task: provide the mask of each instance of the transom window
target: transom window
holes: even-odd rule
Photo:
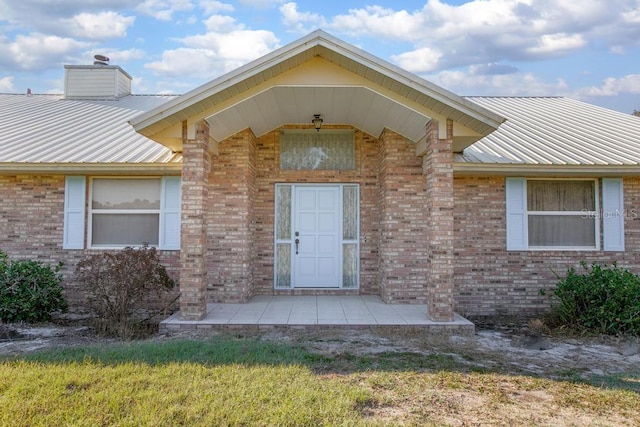
[[[146,244],[156,247],[159,243],[161,200],[161,178],[92,178],[90,213],[90,245],[94,247],[113,247],[130,246]]]
[[[351,131],[323,129],[319,132],[314,130],[307,131],[299,130],[283,131],[280,136],[280,170],[350,170],[355,169],[355,133]]]

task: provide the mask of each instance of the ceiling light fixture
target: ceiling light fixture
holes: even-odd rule
[[[316,131],[320,132],[319,131],[323,122],[323,119],[321,118],[321,114],[314,114],[314,118],[313,118],[312,122],[316,130]]]

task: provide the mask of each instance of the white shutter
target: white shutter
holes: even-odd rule
[[[620,178],[602,178],[602,195],[603,193],[602,208],[603,240],[603,249],[606,251],[625,251],[624,236],[624,220],[625,214],[624,209],[623,180]]]
[[[181,208],[181,181],[180,177],[163,177],[162,182],[161,215],[160,224],[160,249],[171,250],[176,250],[180,249]]]
[[[506,222],[507,250],[526,250],[528,247],[528,227],[526,211],[527,202],[526,195],[526,182],[525,178],[506,178]]]
[[[86,180],[85,176],[67,176],[65,180],[64,215],[63,249],[84,249],[85,233]]]

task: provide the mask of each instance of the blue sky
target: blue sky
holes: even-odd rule
[[[23,93],[30,87],[34,93],[62,93],[65,64],[92,64],[94,54],[104,54],[134,77],[133,93],[184,93],[222,74],[320,28],[343,40],[461,95],[542,96],[567,96],[628,113],[640,109],[640,0],[415,0],[327,1],[245,0],[233,1],[199,0],[0,0],[0,92]]]

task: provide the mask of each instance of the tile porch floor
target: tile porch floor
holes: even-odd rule
[[[207,304],[207,316],[201,321],[187,321],[181,320],[178,312],[161,322],[160,329],[167,331],[186,329],[221,329],[233,327],[269,328],[273,327],[324,328],[363,328],[392,327],[419,328],[434,332],[463,335],[473,335],[475,330],[474,324],[466,319],[456,314],[453,322],[435,322],[428,319],[426,305],[412,304],[386,304],[377,296],[255,296],[246,304],[219,303]]]

